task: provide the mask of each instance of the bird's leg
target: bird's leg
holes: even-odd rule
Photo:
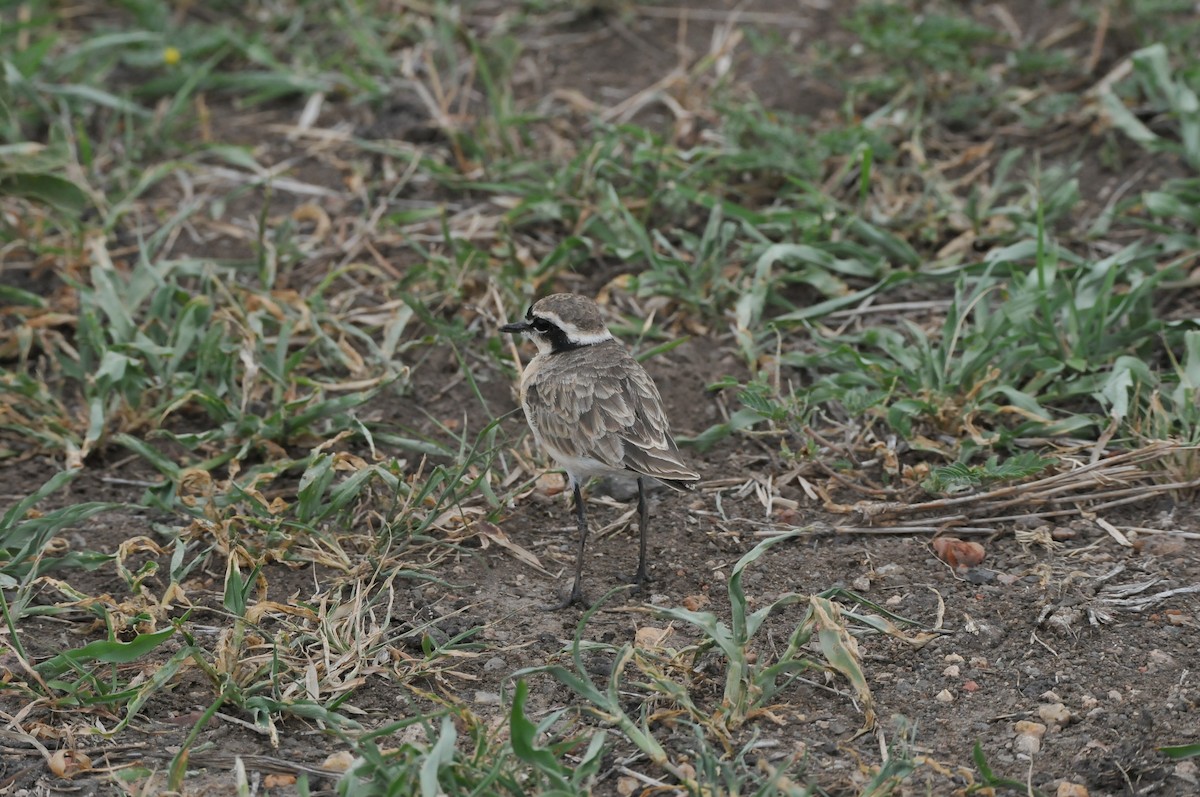
[[[577,554],[575,578],[569,594],[563,601],[549,608],[557,610],[576,604],[585,605],[586,601],[583,596],[581,586],[584,559],[588,530],[584,505],[580,483],[572,478],[579,538]]]
[[[652,580],[647,570],[646,553],[648,517],[648,509],[645,494],[644,477],[637,478],[638,488],[639,540],[639,559],[638,568],[632,582],[635,586],[635,591],[639,590],[647,582]]]

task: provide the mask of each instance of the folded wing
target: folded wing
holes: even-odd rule
[[[527,386],[530,424],[548,447],[569,457],[595,459],[615,470],[625,469],[640,475],[655,477],[680,490],[699,480],[699,474],[685,465],[671,436],[659,393],[650,376],[622,349],[607,351],[607,360],[597,357],[589,365],[597,370],[595,379],[580,379],[577,375],[546,368],[533,384]]]

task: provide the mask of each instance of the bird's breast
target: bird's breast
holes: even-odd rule
[[[544,364],[544,359],[543,355],[539,354],[529,361],[523,370],[520,382],[520,400],[523,406],[525,405],[529,388],[537,383]]]

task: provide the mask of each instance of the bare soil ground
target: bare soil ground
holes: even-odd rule
[[[641,598],[619,594],[606,601],[586,629],[590,638],[621,642],[645,626],[666,627],[652,607],[686,601],[726,615],[725,584],[731,565],[761,538],[790,529],[814,525],[813,533],[774,549],[748,571],[746,590],[758,606],[785,592],[845,586],[940,634],[917,650],[880,636],[861,643],[885,736],[908,739],[911,754],[923,763],[901,793],[962,794],[980,779],[971,754],[977,743],[995,772],[1053,794],[1063,781],[1083,785],[1093,797],[1105,795],[1187,795],[1200,793],[1200,774],[1193,762],[1170,763],[1154,748],[1200,737],[1200,688],[1197,684],[1200,593],[1180,593],[1140,606],[1135,599],[1200,583],[1200,547],[1200,519],[1189,496],[1162,497],[1111,512],[1101,520],[1171,533],[1143,533],[1124,546],[1097,521],[1077,520],[1047,529],[1050,535],[1019,542],[1020,520],[983,542],[988,556],[979,567],[956,571],[935,556],[928,537],[840,532],[848,517],[828,512],[801,487],[827,477],[820,469],[781,458],[777,440],[735,435],[695,458],[705,481],[693,496],[657,491],[651,502],[653,584]],[[453,695],[487,723],[502,724],[513,671],[558,660],[580,621],[580,610],[543,611],[568,584],[574,549],[573,515],[553,476],[516,501],[498,526],[508,540],[537,557],[543,572],[483,536],[430,550],[434,562],[421,578],[396,577],[392,622],[398,633],[417,627],[441,640],[479,627],[486,655],[467,654],[428,676],[430,693]],[[671,69],[680,45],[705,52],[718,22],[674,8],[660,17],[580,14],[529,38],[528,97],[570,90],[610,108]],[[827,794],[856,794],[881,755],[876,735],[857,735],[863,720],[837,682],[797,684],[758,726],[764,763],[805,755],[809,777]],[[286,719],[276,745],[238,717],[219,715],[202,731],[190,768],[211,773],[189,781],[189,793],[227,793],[227,774],[236,756],[258,774],[311,772],[316,791],[330,789],[335,777],[319,768],[339,746],[314,722]],[[693,437],[726,415],[729,398],[705,386],[740,372],[727,337],[697,338],[650,362],[677,434]],[[209,698],[206,688],[185,684],[153,699],[119,745],[90,748],[95,764],[165,766]],[[376,401],[378,417],[411,429],[431,429],[431,419],[457,423],[476,403],[448,350],[435,347],[426,352],[407,393]],[[584,583],[593,600],[620,584],[636,558],[634,502],[622,486],[594,485],[588,495],[593,528]],[[787,110],[816,115],[841,101],[819,78],[783,76],[768,58],[742,48],[739,70],[764,100]],[[0,742],[0,794],[109,794],[116,788],[106,776],[68,783],[46,775],[40,758]],[[141,501],[141,481],[156,478],[132,459],[99,460],[62,500]],[[275,563],[264,570],[270,600],[308,602],[346,580],[347,573]],[[88,549],[113,552],[133,537],[154,537],[155,511],[105,513],[76,530]],[[800,51],[837,32],[822,4],[743,3],[746,14],[782,15],[801,24],[784,32]],[[367,727],[395,719],[417,698],[380,678],[366,677],[351,698]],[[33,620],[23,633],[30,654],[39,659],[92,637],[96,631],[82,618]],[[192,573],[192,595],[210,595],[192,614],[201,632],[221,633],[221,570]],[[632,750],[617,746],[595,788],[597,795],[626,794],[640,762]],[[32,460],[0,470],[6,503],[55,472],[54,464]],[[529,709],[534,716],[579,702],[561,683],[535,675]],[[510,373],[482,371],[481,389],[496,416],[515,409]],[[72,585],[85,594],[109,594],[116,583],[109,567],[71,575]],[[600,267],[556,288],[595,294],[614,276],[614,267]],[[1045,24],[1040,4],[998,4],[1024,31]],[[1036,751],[1019,739],[1017,724],[1028,719],[1046,727]],[[659,727],[669,748],[686,750],[691,739],[673,736],[666,717]],[[848,504],[864,497],[830,480],[831,495]],[[546,464],[525,437],[515,452],[527,462]],[[512,413],[503,427],[513,440],[523,438],[523,419]],[[299,174],[307,182],[339,179],[314,168]],[[464,422],[478,428],[490,420],[472,408]],[[1131,175],[1113,172],[1101,181],[1118,185]],[[662,125],[674,123],[660,106],[636,114],[662,114]],[[679,647],[688,641],[687,629],[671,628]],[[782,644],[775,632],[762,637],[765,647]],[[244,214],[258,214],[257,200],[247,199]],[[288,199],[278,198],[272,212],[287,212]],[[409,653],[421,656],[419,633]],[[0,695],[6,713],[19,708]],[[287,784],[264,792],[290,793]]]

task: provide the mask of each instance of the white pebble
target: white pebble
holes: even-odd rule
[[[1040,750],[1040,740],[1038,737],[1027,735],[1016,736],[1014,743],[1014,751],[1019,754],[1030,756],[1036,755]]]

